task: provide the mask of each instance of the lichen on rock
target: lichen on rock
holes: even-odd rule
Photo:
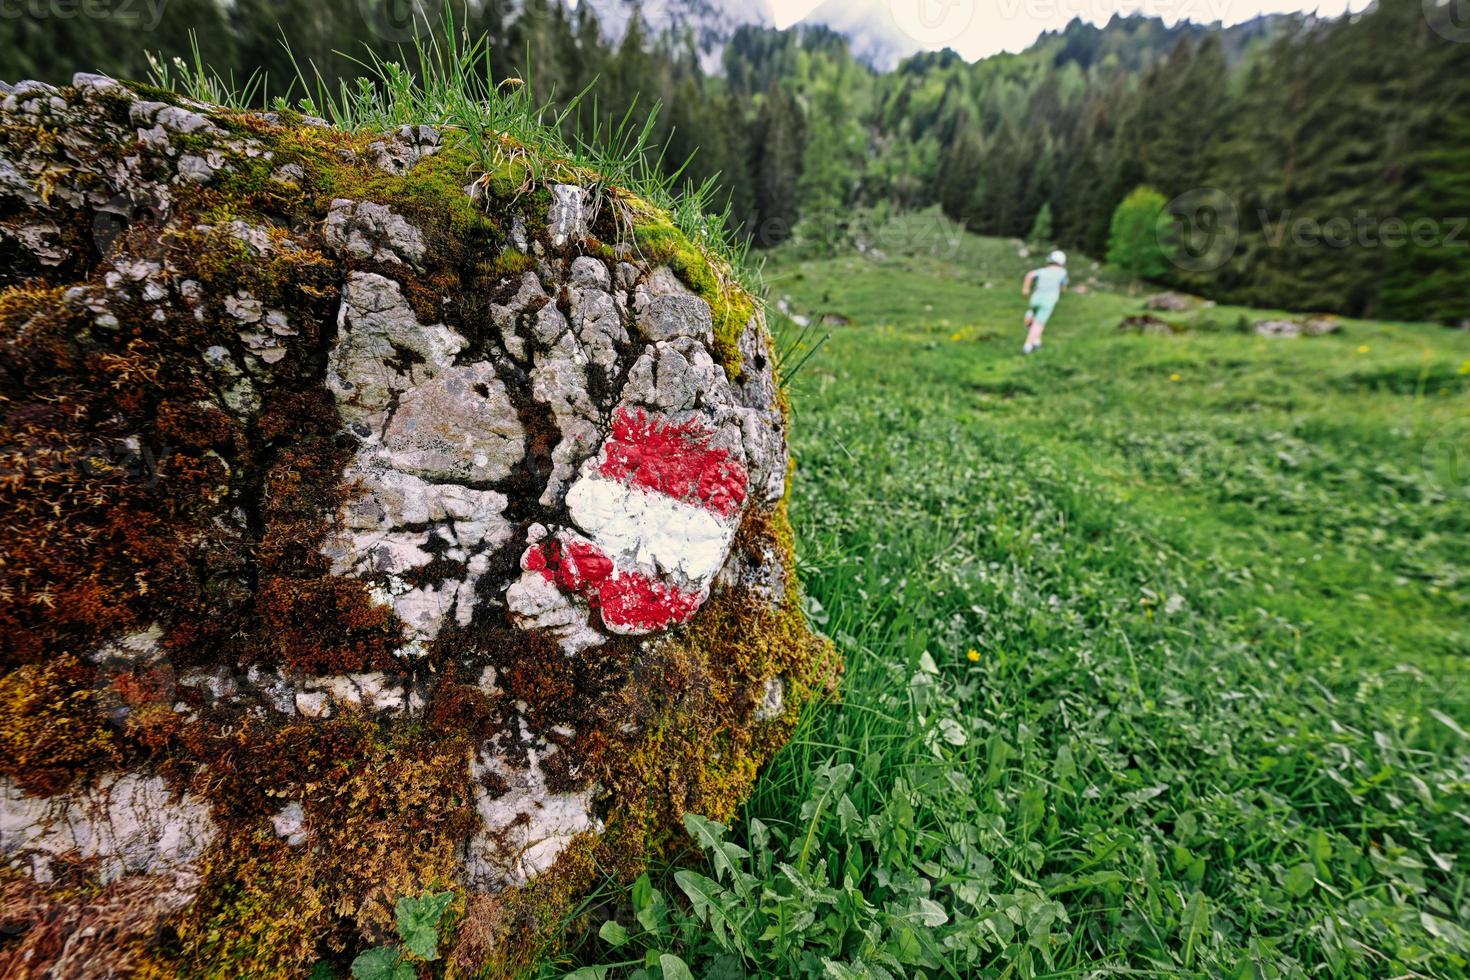
[[[805,704],[835,683],[836,656],[803,622],[786,519],[787,422],[763,316],[723,268],[642,201],[556,160],[533,190],[508,169],[537,147],[508,147],[498,172],[464,139],[424,126],[351,134],[291,113],[239,113],[90,76],[65,88],[18,83],[0,101],[0,684],[0,887],[7,899],[0,972],[37,976],[85,961],[110,972],[297,975],[387,938],[397,897],[447,887],[464,896],[445,966],[450,973],[513,974],[526,967],[598,867],[628,877],[676,834],[686,810],[728,819]]]

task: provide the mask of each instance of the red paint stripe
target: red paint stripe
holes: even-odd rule
[[[591,607],[600,611],[604,624],[614,629],[650,632],[687,622],[702,604],[702,596],[656,581],[641,573],[617,569],[611,560],[591,543],[574,540],[567,542],[553,540],[544,545],[531,545],[521,562],[526,570],[540,573],[545,579],[570,593],[580,595]]]
[[[600,607],[604,622],[611,628],[628,630],[653,631],[684,623],[691,619],[703,600],[701,595],[686,593],[671,586],[650,580],[642,574],[625,572],[611,578],[600,588]]]
[[[723,449],[709,446],[713,434],[696,418],[676,424],[652,419],[641,408],[635,412],[618,410],[613,420],[612,435],[605,446],[600,471],[603,476],[696,504],[727,518],[738,512],[747,495],[748,477],[745,467]]]

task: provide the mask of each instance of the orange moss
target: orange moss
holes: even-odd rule
[[[375,601],[366,583],[353,579],[325,576],[314,579],[271,577],[261,582],[257,592],[257,606],[265,632],[261,641],[277,661],[295,676],[327,675],[393,669],[396,665],[392,652],[406,642],[403,629],[390,608]]]
[[[38,368],[54,364],[68,370],[73,365],[74,350],[68,331],[70,318],[61,312],[65,287],[35,281],[0,291],[0,367],[23,383]]]
[[[10,980],[47,980],[54,977],[81,976],[137,976],[150,959],[148,946],[156,937],[159,924],[166,914],[173,880],[166,876],[132,876],[103,887],[74,887],[57,882],[42,886],[9,868],[0,866],[0,967],[0,975]],[[64,878],[72,877],[62,857],[51,862]],[[76,942],[79,936],[87,936],[91,942]]]
[[[130,747],[135,747],[145,758],[157,760],[178,749],[182,743],[182,733],[190,724],[185,717],[174,711],[172,705],[159,703],[143,706],[129,716],[126,732],[126,737]]]
[[[492,736],[497,726],[498,712],[492,699],[476,687],[446,679],[437,686],[426,713],[426,723],[430,730],[441,736],[466,737],[473,743],[479,743]]]
[[[116,761],[119,754],[98,692],[91,688],[92,671],[73,656],[64,655],[42,665],[24,665],[0,678],[0,771],[29,792],[44,795],[59,793],[80,777]]]
[[[572,726],[545,765],[553,787],[601,786],[607,832],[575,841],[550,872],[523,889],[467,897],[445,969],[451,975],[517,976],[552,942],[567,910],[604,872],[629,880],[657,853],[681,845],[685,810],[728,819],[795,722],[795,709],[765,724],[752,717],[764,681],[784,677],[793,707],[832,689],[839,669],[831,645],[810,635],[800,614],[784,506],[748,514],[735,546],[760,561],[770,548],[787,557],[788,594],[774,610],[726,593],[712,599],[689,628],[649,646],[623,638],[570,664],[551,640],[499,625],[447,630],[420,668],[440,681],[422,723],[344,718],[314,723],[241,713],[182,694],[199,718],[173,713],[167,686],[145,671],[99,672],[73,655],[158,621],[174,666],[273,666],[300,676],[402,668],[391,652],[404,642],[403,625],[357,581],[332,577],[320,544],[347,493],[340,477],[352,452],[322,378],[346,267],[313,244],[333,197],[380,200],[421,228],[429,253],[403,289],[422,321],[449,323],[476,344],[490,334],[489,309],[534,261],[504,245],[513,220],[544,226],[548,196],[507,166],[478,204],[462,192],[477,162],[456,140],[400,177],[359,161],[372,137],[306,126],[286,112],[284,128],[247,114],[217,113],[217,123],[268,145],[272,159],[235,154],[214,186],[172,188],[173,232],[138,221],[118,240],[119,251],[169,264],[169,280],[193,279],[214,302],[200,316],[179,297],[161,322],[139,303],[117,299],[115,330],[63,305],[64,284],[32,283],[0,291],[0,576],[0,664],[21,665],[0,679],[0,770],[43,792],[120,762],[150,765],[209,801],[222,833],[204,861],[199,899],[146,940],[120,939],[140,976],[304,975],[320,957],[342,966],[360,949],[391,938],[392,902],[403,895],[454,887],[464,841],[478,828],[467,759],[509,722],[507,704],[522,700],[537,730]],[[217,344],[244,358],[238,324],[217,310],[219,298],[241,291],[290,314],[294,335],[279,365],[250,364],[262,407],[255,420],[238,421],[211,403],[220,384],[200,355]],[[755,302],[665,221],[636,229],[645,256],[666,262],[716,310],[718,357],[734,377],[741,367],[737,342]],[[277,838],[268,818],[292,800],[303,805],[310,839],[294,848]],[[537,458],[547,457],[561,435],[549,419],[530,414],[524,421]],[[258,256],[223,228],[236,218],[265,229],[273,246]],[[504,694],[488,695],[469,683],[485,663],[497,667]],[[606,207],[593,234],[611,242],[625,232]],[[271,178],[282,163],[297,163],[306,175],[294,187]],[[132,709],[115,732],[105,716],[116,705]],[[104,266],[83,270],[88,285],[100,289]],[[38,130],[20,137],[42,147],[55,136]],[[121,445],[141,446],[140,459],[118,458]]]
[[[189,911],[173,928],[177,959],[172,966],[174,976],[304,977],[335,933],[339,944],[343,941],[341,926],[319,881],[320,863],[309,851],[293,850],[266,827],[232,834],[217,844],[202,868],[206,886]],[[170,975],[165,967],[159,976]]]
[[[337,482],[350,455],[327,438],[314,438],[307,435],[291,446],[280,451],[277,460],[268,468],[263,481],[263,514],[267,527],[261,543],[261,560],[269,568],[323,569],[325,560],[319,555],[319,545],[328,528],[324,515],[329,515],[346,495]]]
[[[240,738],[230,759],[229,784],[243,789],[228,836],[211,849],[204,871],[207,889],[175,925],[173,945],[187,974],[243,976],[304,975],[320,957],[350,958],[354,951],[393,940],[393,905],[400,896],[453,887],[461,843],[472,833],[475,818],[469,795],[468,744],[462,739],[429,738],[422,732],[380,733],[362,722],[342,721],[320,726],[294,725],[266,737],[258,731]],[[275,837],[265,817],[290,800],[303,804],[308,838],[294,849]]]
[[[168,445],[194,450],[216,449],[243,452],[245,435],[240,426],[226,413],[208,401],[186,399],[176,397],[162,401],[157,410],[157,430]]]

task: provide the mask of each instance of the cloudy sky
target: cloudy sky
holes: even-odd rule
[[[1219,21],[1226,24],[1242,22],[1260,14],[1310,10],[1332,16],[1365,8],[1368,0],[1322,0],[1318,3],[1295,0],[838,0],[857,8],[872,6],[877,13],[887,8],[901,29],[923,47],[936,49],[950,46],[971,60],[1004,50],[1019,51],[1031,44],[1042,31],[1060,29],[1076,16],[1093,23],[1104,23],[1114,14],[1142,13],[1157,16],[1170,23],[1185,19],[1203,23]],[[795,23],[819,5],[823,0],[769,0],[780,28]]]

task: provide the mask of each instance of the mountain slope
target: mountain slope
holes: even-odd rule
[[[718,73],[725,46],[736,31],[743,26],[774,27],[774,16],[769,0],[580,0],[580,4],[588,7],[595,13],[602,36],[616,43],[622,39],[635,12],[641,17],[650,35],[657,37],[667,33],[690,36],[700,57],[701,67],[709,74]]]
[[[927,38],[915,37],[922,32],[911,25],[906,29],[898,23],[888,0],[827,0],[799,23],[803,26],[814,25],[824,26],[847,37],[854,56],[880,71],[890,71],[903,59],[924,49]]]

